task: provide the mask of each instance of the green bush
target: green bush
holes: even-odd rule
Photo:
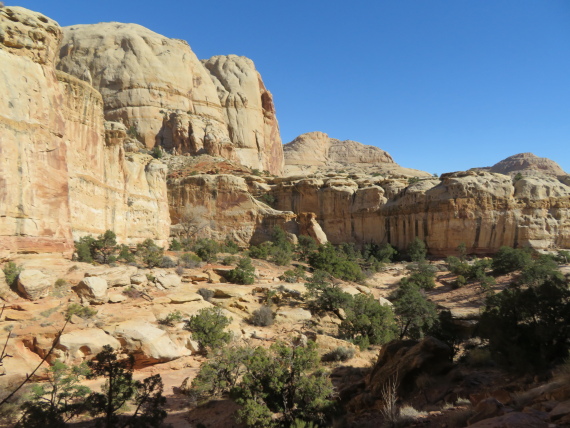
[[[269,257],[271,249],[273,245],[271,242],[267,241],[268,242],[264,242],[257,246],[253,245],[249,247],[248,253],[249,257],[257,259],[265,260]]]
[[[522,270],[519,280],[521,283],[530,286],[537,286],[547,281],[563,281],[564,275],[559,271],[557,262],[549,256],[542,255],[537,259],[532,261],[525,266]]]
[[[274,207],[276,202],[276,199],[272,194],[266,193],[258,197],[257,199],[266,204],[272,207]]]
[[[310,254],[308,258],[310,264],[314,269],[325,271],[338,278],[349,281],[360,281],[364,279],[364,276],[360,267],[356,262],[348,260],[339,256],[332,244],[329,243],[319,246],[317,251]]]
[[[462,275],[458,275],[452,285],[453,288],[456,289],[461,288],[467,284],[467,282],[466,278]]]
[[[4,265],[3,270],[5,277],[6,282],[10,287],[14,288],[16,285],[16,281],[19,275],[23,271],[23,267],[13,262],[8,262]]]
[[[197,256],[201,258],[204,262],[215,262],[217,257],[218,252],[220,252],[220,248],[219,244],[215,241],[211,239],[203,238],[205,239],[200,239],[194,244],[193,249]]]
[[[275,249],[272,253],[271,258],[271,262],[279,266],[286,266],[290,264],[292,260],[292,252],[285,249],[279,248],[275,248]]]
[[[160,266],[163,261],[163,257],[164,249],[155,244],[152,239],[148,238],[141,244],[137,244],[137,256],[139,256],[142,262],[146,264],[150,268]]]
[[[406,268],[412,273],[409,276],[402,279],[401,283],[405,283],[407,282],[412,283],[416,285],[420,288],[425,290],[429,290],[435,288],[435,278],[436,268],[425,261],[418,262],[420,263],[410,265]]]
[[[372,243],[364,245],[363,257],[368,260],[371,256],[378,261],[384,263],[388,263],[392,262],[397,254],[397,250],[388,243],[380,245]]]
[[[184,248],[183,247],[182,243],[175,238],[171,241],[169,248],[170,251],[180,251]]]
[[[135,257],[133,253],[130,250],[129,246],[123,244],[119,246],[119,253],[117,257],[118,260],[122,260],[127,263],[131,263],[135,262]]]
[[[427,251],[425,243],[420,239],[417,236],[408,246],[407,250],[407,254],[411,261],[415,262],[419,262],[424,261],[427,255]]]
[[[524,268],[531,260],[531,253],[527,250],[515,249],[506,246],[502,246],[493,258],[492,264],[493,274],[498,275],[504,275]]]
[[[68,307],[66,311],[66,318],[71,318],[71,316],[75,315],[85,319],[91,318],[97,314],[97,310],[94,309],[88,306],[83,306],[79,304],[75,303],[71,303]]]
[[[255,269],[250,258],[246,257],[245,258],[241,258],[237,265],[233,270],[229,271],[227,275],[227,279],[231,282],[239,284],[248,285],[252,285],[255,281]]]
[[[161,159],[163,156],[163,152],[159,146],[155,146],[152,150],[150,154],[156,159]]]
[[[96,239],[89,235],[79,239],[78,241],[75,241],[75,251],[76,255],[75,255],[74,259],[81,262],[89,263],[93,262],[92,250],[91,250],[93,243]]]
[[[290,283],[295,283],[300,281],[306,279],[306,275],[305,270],[302,266],[296,266],[295,269],[291,270],[286,270],[279,278],[284,281]]]
[[[355,349],[351,348],[340,346],[323,355],[322,360],[325,361],[340,362],[344,362],[349,360],[354,357],[355,353]]]
[[[191,253],[185,253],[180,256],[179,260],[179,264],[184,267],[189,268],[195,268],[200,266],[202,262],[202,259],[196,255]]]
[[[240,250],[240,248],[238,244],[233,240],[229,238],[226,238],[222,247],[222,252],[226,252],[232,254],[237,254]]]
[[[270,307],[266,306],[262,306],[262,307],[254,311],[253,312],[250,321],[251,324],[257,326],[268,326],[272,325],[274,320],[274,316],[273,312]]]
[[[317,250],[318,245],[314,238],[304,235],[300,235],[298,238],[298,242],[296,250],[298,253],[298,258],[303,261],[307,260],[309,255],[313,252]]]
[[[347,308],[352,302],[352,296],[345,292],[343,292],[341,288],[333,283],[333,278],[325,271],[318,270],[313,273],[312,278],[309,278],[305,284],[307,291],[308,297],[310,300],[309,305],[313,310],[320,311],[334,311]]]
[[[392,309],[388,306],[381,305],[374,297],[369,295],[359,294],[354,297],[349,307],[345,310],[346,316],[339,327],[339,333],[342,338],[351,340],[363,349],[370,344],[383,344],[393,339],[397,333],[397,327]]]
[[[230,323],[231,319],[225,316],[220,308],[214,308],[204,308],[199,311],[197,315],[192,316],[186,323],[184,328],[192,333],[192,338],[197,341],[202,351],[207,352],[220,348],[231,341],[231,334],[224,330]]]
[[[234,264],[238,260],[236,256],[227,256],[223,258],[222,263],[225,266],[229,266]]]
[[[172,327],[173,326],[177,323],[181,322],[183,320],[183,316],[181,312],[177,310],[174,311],[169,313],[165,318],[158,320],[159,324]]]
[[[173,259],[168,256],[163,256],[160,266],[162,268],[174,268],[178,265],[177,264]]]

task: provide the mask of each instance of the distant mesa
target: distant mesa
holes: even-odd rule
[[[539,157],[531,153],[521,153],[509,157],[493,165],[489,170],[491,172],[499,173],[507,175],[514,175],[519,172],[532,173],[532,175],[541,174],[552,176],[562,176],[567,174],[560,166],[560,165],[551,159]]]

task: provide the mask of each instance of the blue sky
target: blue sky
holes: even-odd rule
[[[570,173],[570,0],[339,0],[274,0],[160,1],[50,1],[40,0],[12,2],[5,0],[5,5],[18,5],[42,12],[62,25],[113,21],[138,23],[166,36],[187,40],[200,59],[222,54],[243,55],[253,59],[275,101],[283,141],[288,142],[303,132],[322,131],[337,139],[350,139],[379,147],[389,152],[400,165],[436,173],[462,170],[477,166],[489,166],[513,154],[527,151],[556,161]]]

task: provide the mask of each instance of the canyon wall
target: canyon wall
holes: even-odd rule
[[[16,253],[59,253],[69,258],[73,250],[73,239],[86,234],[99,234],[108,229],[114,230],[121,242],[138,242],[146,238],[152,238],[164,243],[168,235],[169,224],[166,190],[166,167],[147,155],[125,155],[121,138],[107,145],[104,125],[102,96],[90,84],[54,69],[62,32],[57,23],[41,14],[17,7],[4,7],[0,11],[0,129],[0,258]]]
[[[406,180],[377,177],[331,176],[288,177],[274,180],[271,191],[277,201],[275,207],[281,210],[316,212],[319,223],[332,243],[352,242],[359,244],[370,242],[381,243],[387,242],[404,250],[416,236],[425,241],[431,254],[443,256],[454,253],[459,243],[465,243],[470,253],[485,254],[492,253],[503,245],[518,247],[528,246],[541,249],[570,247],[570,187],[556,178],[531,176],[514,181],[508,176],[494,173],[472,172],[443,174],[441,179],[424,179],[410,185]]]
[[[272,97],[265,87],[251,60],[233,55],[215,57],[201,63],[185,41],[164,37],[136,24],[102,23],[90,25],[78,25],[64,28],[64,38],[60,52],[58,68],[92,84],[103,96],[105,119],[125,124],[130,136],[137,138],[149,148],[159,146],[175,154],[208,154],[239,161],[245,166],[280,174],[283,168],[283,152]]]

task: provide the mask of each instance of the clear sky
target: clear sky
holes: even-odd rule
[[[322,131],[337,139],[350,139],[379,147],[389,152],[400,165],[439,174],[479,166],[489,166],[513,154],[528,152],[555,160],[570,174],[570,0],[292,0],[112,1],[55,1],[35,0],[15,2],[4,0],[5,5],[17,5],[41,12],[63,25],[113,21],[138,23],[165,36],[187,40],[200,59],[222,54],[239,54],[253,59],[269,90],[273,93],[283,141],[288,142],[304,132]]]

